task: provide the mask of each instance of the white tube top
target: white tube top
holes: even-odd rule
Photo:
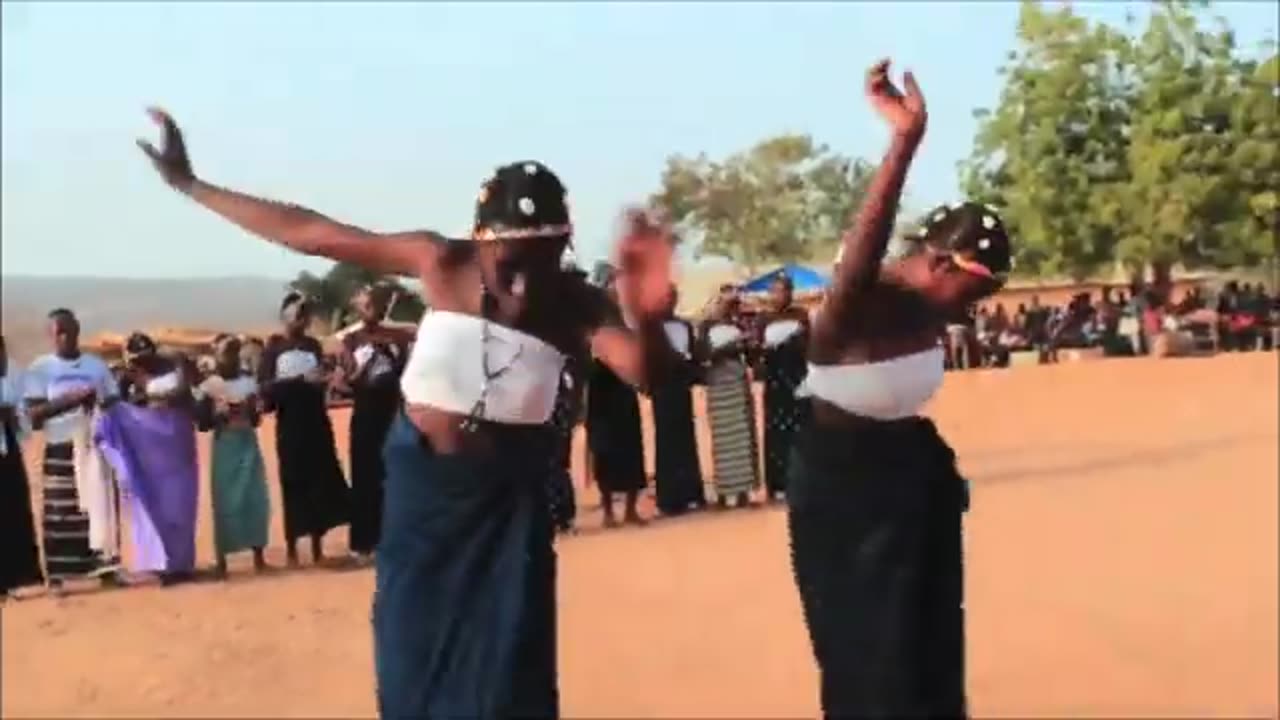
[[[182,381],[182,376],[181,371],[175,370],[165,374],[147,379],[145,386],[145,394],[149,397],[160,397],[176,391],[181,385]]]
[[[401,390],[407,402],[469,416],[482,399],[484,406],[480,418],[492,422],[522,425],[540,425],[549,421],[553,412],[566,357],[552,346],[535,337],[478,317],[449,311],[429,311],[422,319],[401,380]],[[486,394],[484,357],[487,353],[490,378]],[[486,323],[489,338],[483,343]]]
[[[807,376],[798,393],[820,399],[852,414],[877,420],[898,420],[918,415],[942,384],[944,371],[944,350],[940,347],[935,347],[920,352],[880,362],[864,364],[818,365],[809,362]]]

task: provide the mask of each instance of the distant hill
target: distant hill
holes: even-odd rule
[[[25,361],[44,350],[44,319],[48,311],[56,307],[69,307],[80,316],[86,336],[106,331],[123,332],[141,328],[168,327],[188,327],[235,331],[259,330],[275,325],[278,305],[288,280],[272,278],[244,277],[190,279],[137,279],[5,276],[0,281],[0,327],[6,338],[10,354],[20,361]]]

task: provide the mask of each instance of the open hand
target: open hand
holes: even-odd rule
[[[615,247],[615,264],[618,270],[617,281],[619,300],[624,310],[634,318],[653,317],[666,312],[670,296],[673,245],[669,228],[652,220],[644,210],[632,209],[625,214],[623,232]]]
[[[184,192],[189,190],[195,178],[191,164],[180,129],[170,115],[161,109],[152,107],[147,111],[152,120],[162,128],[161,144],[159,149],[146,140],[138,139],[138,145],[151,161],[165,182],[175,189]]]
[[[890,78],[890,59],[881,59],[868,70],[866,80],[866,94],[873,107],[888,123],[896,135],[918,139],[923,135],[927,122],[927,112],[924,98],[912,73],[908,71],[903,74],[903,89],[899,89]]]

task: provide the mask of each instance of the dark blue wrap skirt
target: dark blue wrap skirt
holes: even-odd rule
[[[796,438],[787,496],[793,568],[820,674],[822,708],[826,717],[898,720],[905,718],[961,718],[967,715],[965,684],[965,624],[963,598],[962,514],[968,507],[967,483],[957,473],[954,454],[928,419],[915,418],[892,422],[869,422],[864,429],[835,431],[812,425]]]
[[[403,413],[393,423],[384,448],[386,472],[382,536],[376,556],[376,582],[373,617],[379,715],[387,720],[509,718],[555,718],[559,711],[556,645],[556,561],[546,487],[546,466],[551,441],[505,443],[495,457],[435,454]]]

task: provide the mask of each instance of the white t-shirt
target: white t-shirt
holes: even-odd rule
[[[100,357],[83,352],[77,359],[69,360],[50,354],[38,358],[24,373],[24,397],[29,400],[38,399],[53,401],[73,391],[84,388],[92,388],[97,392],[99,402],[109,398],[118,397],[118,386],[108,366]],[[47,420],[44,425],[45,442],[50,443],[69,442],[72,438],[75,425],[83,415],[83,409],[78,408]]]

